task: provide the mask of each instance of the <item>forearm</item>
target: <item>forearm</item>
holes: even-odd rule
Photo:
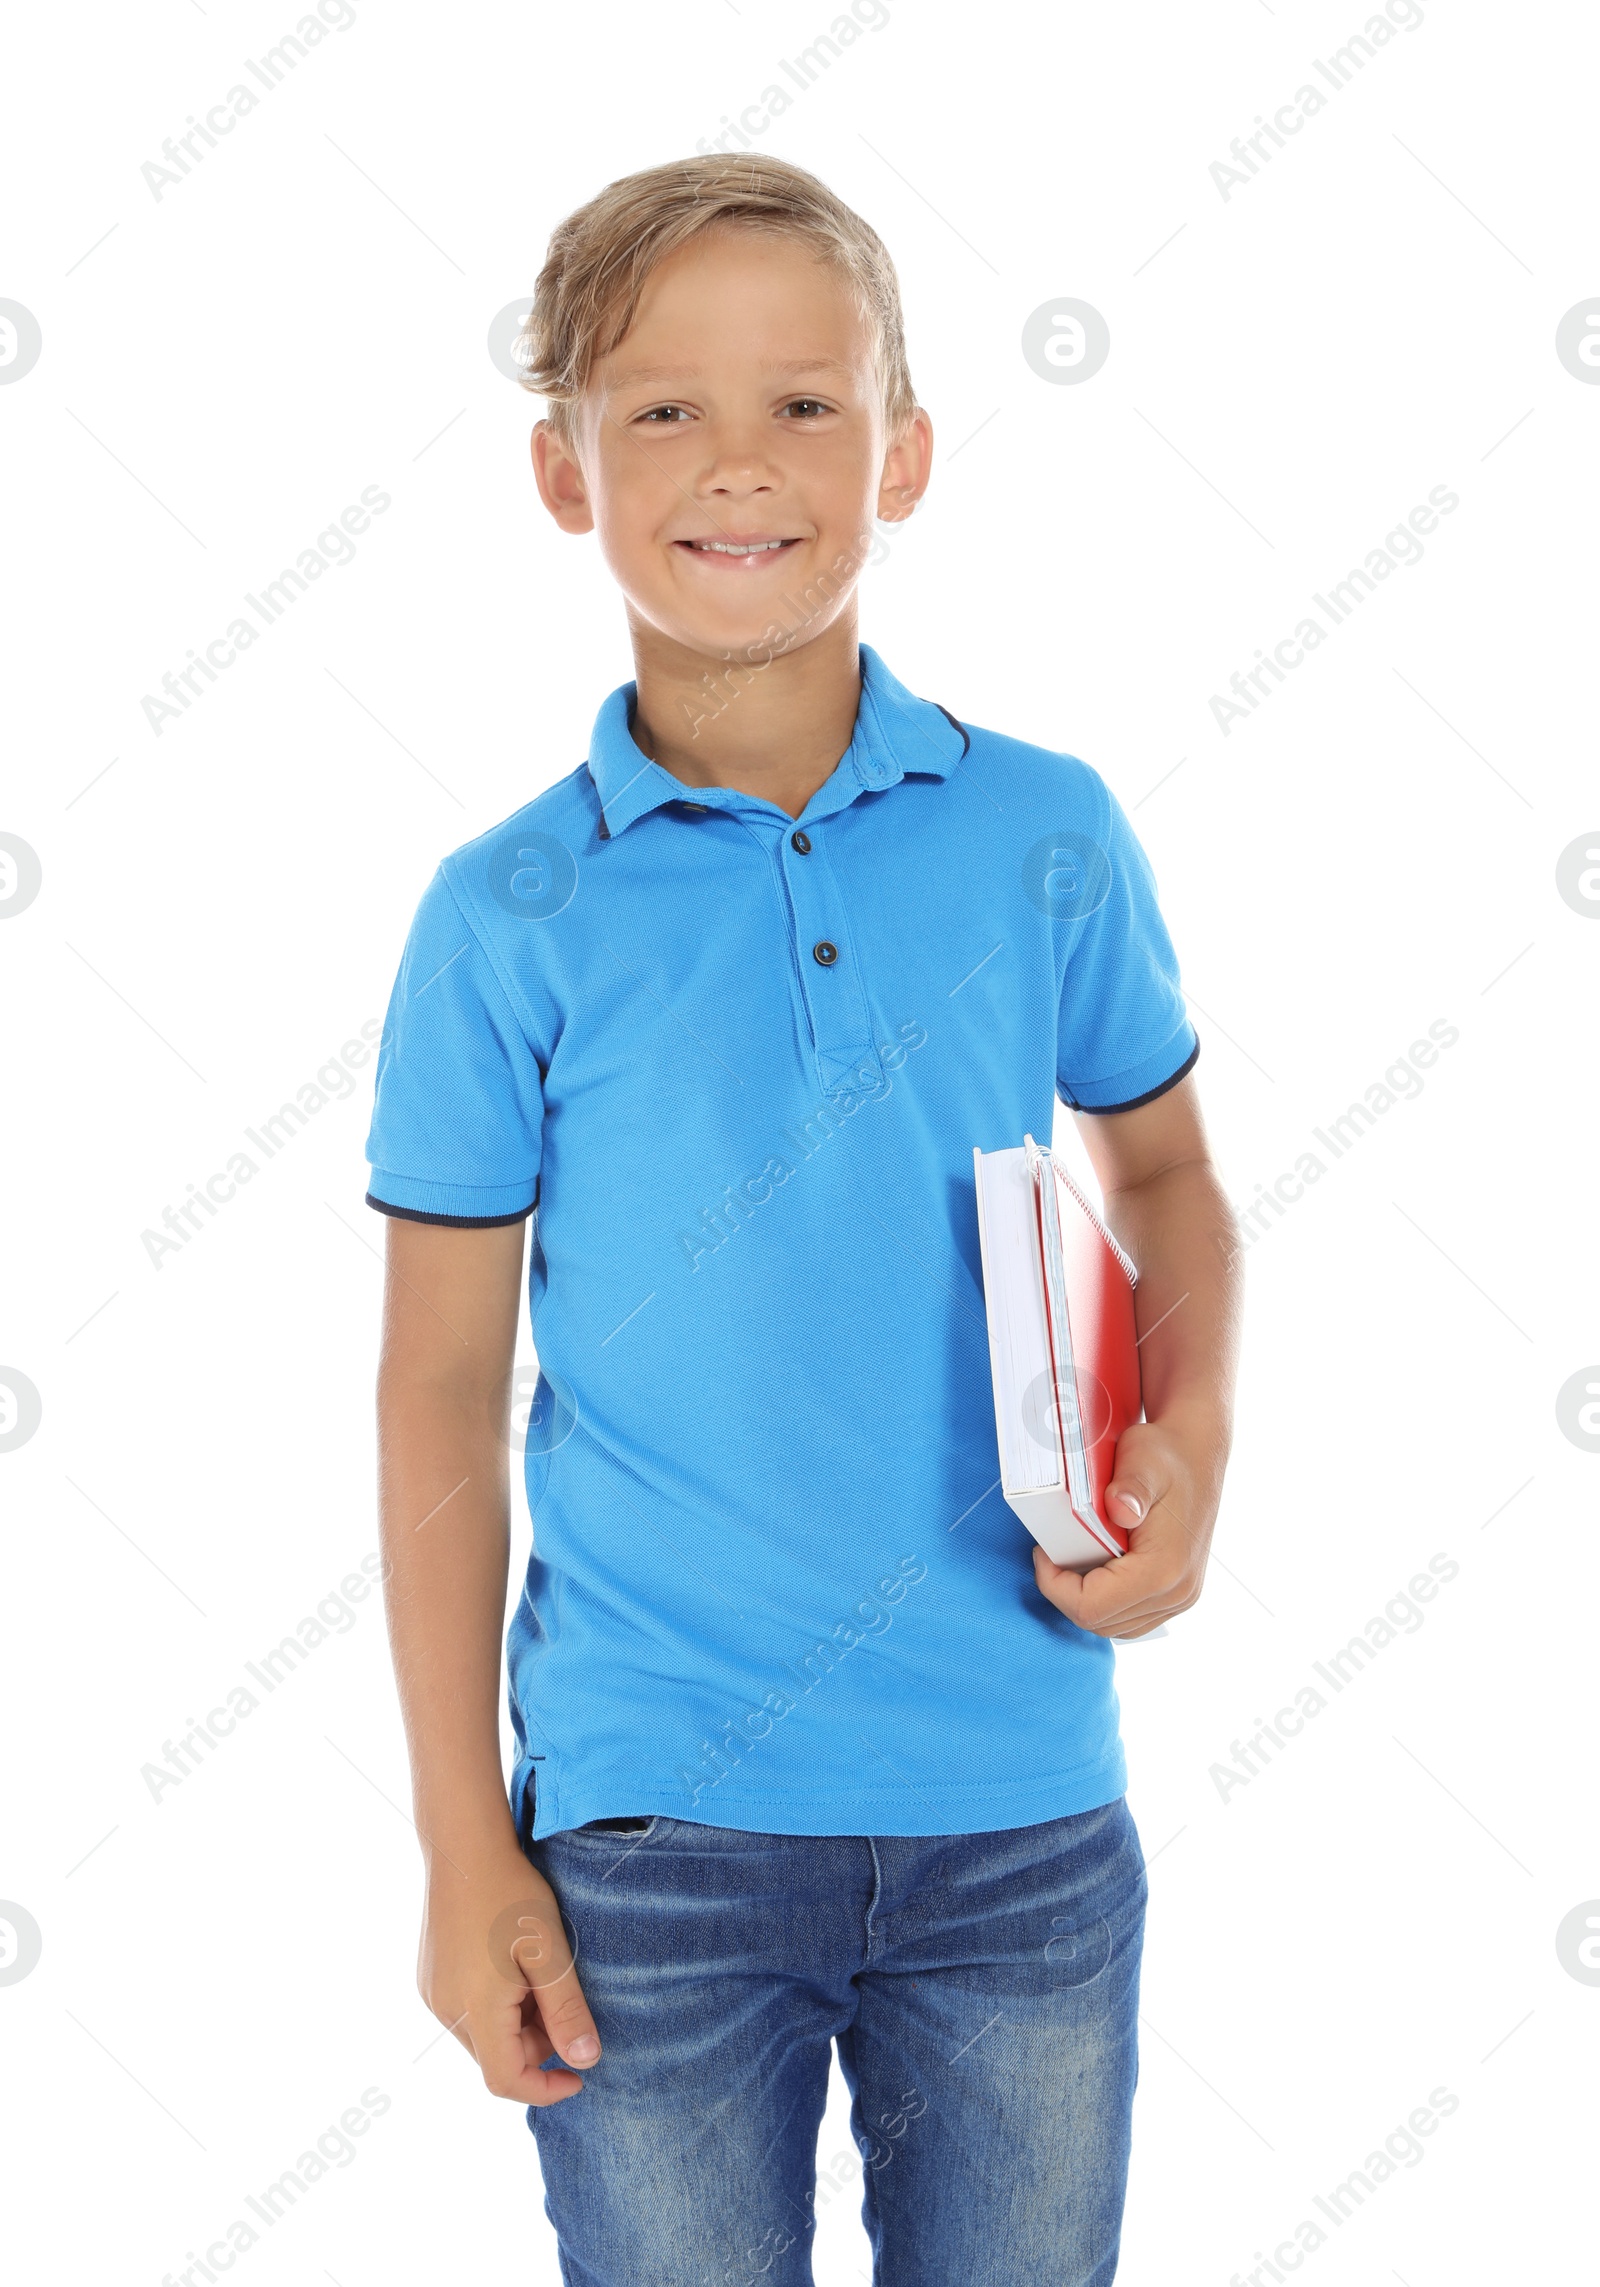
[[[500,1755],[499,1698],[509,1547],[509,1515],[503,1393],[410,1378],[387,1366],[379,1383],[380,1511],[390,1639],[411,1763],[414,1817],[431,1878],[440,1860],[463,1871],[515,1844]]]
[[[1235,1224],[1232,1209],[1208,1160],[1188,1160],[1106,1194],[1107,1220],[1137,1266],[1136,1312],[1146,1417],[1182,1431],[1197,1455],[1205,1453],[1219,1483],[1230,1445],[1241,1297]]]

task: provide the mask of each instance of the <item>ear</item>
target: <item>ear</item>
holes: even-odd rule
[[[907,520],[927,489],[931,476],[933,439],[931,421],[925,410],[920,406],[887,454],[880,482],[876,515],[880,521],[897,522]]]
[[[572,534],[585,534],[594,530],[594,519],[581,466],[569,448],[560,440],[548,419],[541,419],[534,427],[531,438],[531,457],[540,498],[562,530]]]

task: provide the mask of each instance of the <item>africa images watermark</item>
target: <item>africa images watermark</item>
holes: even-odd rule
[[[678,704],[687,736],[697,737],[702,724],[721,715],[776,658],[783,656],[799,635],[833,605],[847,584],[866,566],[882,563],[889,553],[886,537],[872,528],[857,535],[850,548],[837,553],[830,567],[818,573],[796,598],[786,593],[778,598],[779,607],[792,617],[787,621],[774,618],[760,636],[745,646],[741,660],[725,652],[723,666],[714,674],[709,669],[702,675],[697,696],[680,698]]]
[[[889,11],[880,0],[852,0],[851,10],[836,17],[826,32],[820,32],[792,59],[782,59],[774,69],[790,82],[788,89],[775,77],[752,103],[739,110],[737,123],[725,113],[717,139],[701,138],[694,147],[701,156],[753,150],[752,137],[766,132],[867,30],[878,31],[889,25]]]
[[[368,1062],[374,1042],[381,1047],[381,1019],[371,1017],[360,1025],[360,1037],[346,1040],[336,1053],[287,1101],[256,1127],[246,1127],[242,1133],[261,1155],[260,1163],[241,1148],[199,1186],[191,1183],[184,1201],[164,1209],[161,1229],[144,1229],[140,1238],[152,1267],[159,1272],[167,1255],[178,1254],[259,1171],[262,1164],[278,1155],[325,1105],[355,1093],[354,1073]]]
[[[798,1167],[813,1158],[863,1104],[884,1099],[892,1092],[891,1075],[929,1038],[926,1026],[911,1018],[898,1025],[896,1042],[878,1047],[876,1061],[865,1057],[854,1071],[838,1083],[800,1120],[780,1131],[789,1152],[771,1153],[757,1172],[725,1187],[716,1207],[702,1208],[695,1230],[678,1233],[678,1245],[691,1271],[699,1270],[701,1257],[718,1251],[795,1173]]]
[[[1425,1038],[1414,1039],[1407,1050],[1338,1115],[1311,1129],[1311,1135],[1327,1154],[1326,1160],[1310,1147],[1300,1152],[1293,1167],[1280,1173],[1271,1185],[1257,1184],[1255,1197],[1244,1207],[1235,1206],[1235,1233],[1226,1241],[1229,1262],[1247,1250],[1295,1204],[1399,1102],[1414,1099],[1424,1091],[1423,1073],[1460,1040],[1460,1029],[1443,1017],[1431,1021]]]
[[[328,568],[347,566],[358,554],[354,542],[391,504],[391,495],[370,484],[317,538],[315,543],[300,552],[295,567],[284,567],[273,581],[265,583],[259,596],[247,591],[244,599],[263,624],[260,630],[242,616],[231,622],[222,634],[207,644],[203,658],[190,646],[187,666],[163,674],[162,685],[166,698],[145,694],[140,701],[147,721],[158,739],[168,721],[177,721],[224,671],[292,606]]]
[[[375,1584],[388,1579],[388,1566],[379,1551],[369,1551],[294,1629],[257,1661],[244,1661],[245,1670],[264,1698],[271,1695],[332,1635],[348,1635],[359,1617],[356,1607],[365,1602]],[[160,1808],[166,1793],[197,1772],[228,1736],[263,1703],[246,1683],[238,1683],[226,1692],[225,1703],[209,1710],[203,1720],[185,1717],[186,1729],[179,1739],[163,1741],[161,1762],[146,1761],[140,1773],[155,1804]]]
[[[1330,1653],[1326,1661],[1312,1661],[1313,1670],[1330,1695],[1339,1696],[1400,1634],[1413,1635],[1424,1625],[1426,1607],[1461,1571],[1457,1560],[1441,1550],[1385,1602],[1381,1615],[1375,1615],[1340,1650]],[[1278,1708],[1270,1722],[1259,1714],[1253,1719],[1257,1728],[1245,1739],[1230,1742],[1231,1763],[1212,1762],[1208,1773],[1225,1807],[1236,1793],[1258,1778],[1306,1725],[1332,1703],[1316,1683],[1307,1683],[1296,1690],[1293,1704]]]
[[[1209,168],[1210,177],[1225,204],[1236,189],[1247,185],[1273,157],[1273,148],[1287,148],[1289,139],[1328,105],[1330,97],[1309,80],[1275,111],[1270,122],[1258,113],[1255,134],[1233,140],[1229,148],[1236,165],[1216,160]],[[1325,61],[1313,60],[1312,69],[1333,94],[1343,92],[1378,53],[1395,39],[1397,30],[1415,31],[1425,21],[1415,0],[1388,0],[1383,12],[1372,17]]]
[[[926,1577],[928,1566],[913,1553],[898,1558],[895,1568],[878,1579],[872,1592],[856,1600],[849,1617],[836,1622],[827,1638],[819,1638],[800,1656],[784,1663],[786,1675],[799,1684],[798,1695],[782,1684],[765,1694],[762,1704],[722,1723],[720,1741],[702,1740],[699,1768],[681,1767],[678,1775],[694,1806],[742,1760],[740,1747],[747,1753],[849,1654],[869,1639],[884,1635],[893,1623],[893,1609],[906,1595],[909,1587]]]
[[[209,2244],[203,2257],[188,2249],[184,2271],[168,2270],[161,2287],[193,2287],[217,2281],[238,2259],[262,2241],[263,2229],[274,2228],[330,2169],[345,2169],[360,2155],[353,2139],[365,2135],[373,2123],[392,2108],[392,2098],[376,2085],[363,2089],[356,2104],[348,2107],[317,2138],[314,2146],[303,2151],[292,2166],[257,2194],[244,2195],[242,2204],[255,2220],[239,2216],[224,2226],[225,2234]]]
[[[1292,2227],[1293,2236],[1278,2243],[1270,2257],[1259,2249],[1254,2252],[1257,2268],[1246,2275],[1241,2269],[1233,2274],[1229,2287],[1264,2287],[1283,2281],[1300,2268],[1307,2256],[1330,2244],[1331,2230],[1342,2228],[1400,2168],[1414,2169],[1427,2157],[1423,2139],[1434,2134],[1443,2121],[1459,2110],[1460,2099],[1444,2084],[1430,2090],[1426,2103],[1415,2107],[1343,2181],[1311,2199],[1321,2218],[1307,2217]]]
[[[895,2157],[895,2140],[903,2137],[911,2124],[929,2111],[928,2097],[915,2086],[899,2093],[892,2106],[879,2113],[877,2127],[882,2129],[882,2139],[870,2128],[860,2135],[857,2151],[840,2149],[827,2164],[817,2161],[815,2187],[802,2195],[807,2220],[796,2230],[788,2220],[768,2225],[736,2265],[729,2265],[715,2287],[758,2287],[775,2260],[815,2230],[815,2212],[868,2171],[878,2172]]]
[[[1330,624],[1325,629],[1320,620],[1309,615],[1274,646],[1270,657],[1257,646],[1255,667],[1233,674],[1229,682],[1234,698],[1214,694],[1208,703],[1224,739],[1229,736],[1235,723],[1245,721],[1293,671],[1364,603],[1379,583],[1400,567],[1417,564],[1425,552],[1421,540],[1459,506],[1459,495],[1442,484],[1432,487],[1426,504],[1419,504],[1366,555],[1363,567],[1353,567],[1342,580],[1332,583],[1326,595],[1314,590],[1312,599]]]
[[[244,69],[263,91],[259,94],[241,80],[206,111],[203,121],[189,114],[186,133],[164,140],[161,161],[144,161],[140,173],[157,204],[168,189],[178,186],[238,123],[257,108],[266,93],[274,92],[309,54],[335,30],[351,29],[357,18],[347,0],[319,0],[315,13],[304,16],[291,33],[286,33],[257,61],[245,59]]]

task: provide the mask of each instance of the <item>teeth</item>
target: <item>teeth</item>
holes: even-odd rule
[[[693,544],[700,552],[716,552],[741,555],[775,550],[788,543],[781,540],[747,545],[710,542],[697,542]]]

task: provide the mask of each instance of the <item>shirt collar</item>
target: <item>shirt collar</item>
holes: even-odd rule
[[[872,646],[859,645],[862,679],[860,701],[850,747],[800,815],[803,820],[819,820],[845,807],[863,791],[884,789],[909,773],[946,777],[970,744],[966,733],[936,704],[913,695],[892,675]],[[630,720],[638,686],[631,681],[611,692],[598,711],[587,762],[602,804],[602,833],[612,838],[641,816],[671,801],[690,801],[703,807],[785,816],[773,803],[729,788],[689,786],[644,754],[631,735]]]

